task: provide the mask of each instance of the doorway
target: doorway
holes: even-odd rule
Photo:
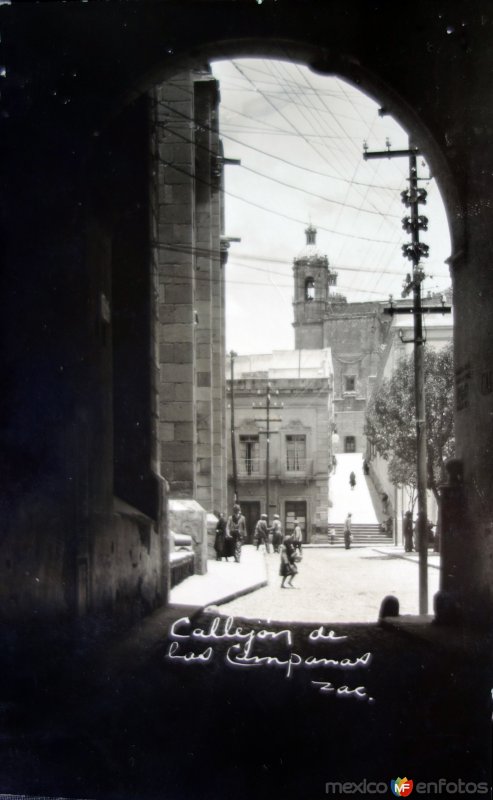
[[[253,543],[253,536],[256,524],[260,517],[260,501],[240,501],[242,513],[245,517],[246,529],[246,543],[250,544]]]
[[[294,530],[294,520],[297,519],[302,531],[303,542],[307,541],[306,519],[307,515],[307,505],[306,501],[285,501],[285,513],[284,528],[285,534]]]
[[[344,452],[347,453],[352,453],[356,452],[356,440],[354,436],[346,436],[344,440]]]

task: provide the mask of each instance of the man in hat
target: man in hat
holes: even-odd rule
[[[352,536],[351,535],[351,530],[352,514],[348,512],[344,525],[344,535],[345,549],[350,549]]]
[[[301,527],[297,518],[296,520],[295,518],[294,523],[293,538],[294,544],[297,549],[299,557],[302,553],[302,546],[303,536]]]
[[[404,547],[406,552],[413,552],[413,528],[412,511],[406,511],[404,516],[403,525],[403,531]]]
[[[272,528],[271,526],[272,537],[273,551],[279,553],[280,551],[280,547],[283,539],[280,518],[278,514],[274,514]]]
[[[266,514],[261,514],[261,518],[257,521],[254,534],[254,538],[256,541],[256,548],[258,551],[260,547],[270,553],[270,549],[268,537],[267,516]]]
[[[233,553],[235,562],[239,564],[241,557],[241,548],[246,535],[246,523],[245,518],[241,513],[241,507],[236,503],[233,507],[233,514],[228,518],[227,527],[227,535],[232,539],[233,545]]]

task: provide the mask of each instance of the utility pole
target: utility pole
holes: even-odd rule
[[[427,572],[428,548],[427,501],[427,465],[426,410],[424,373],[424,343],[422,315],[426,313],[449,313],[451,309],[442,302],[441,307],[422,307],[421,285],[425,275],[420,262],[429,255],[429,246],[419,241],[419,231],[428,229],[428,218],[419,214],[419,205],[426,203],[427,191],[418,186],[417,158],[420,150],[410,144],[407,150],[391,150],[390,140],[386,139],[386,150],[369,152],[365,142],[363,159],[409,157],[409,189],[401,193],[402,201],[406,207],[410,209],[410,215],[403,218],[403,229],[411,235],[411,242],[402,246],[403,253],[412,263],[412,274],[408,274],[404,282],[402,298],[413,292],[413,306],[404,308],[394,306],[390,297],[390,308],[384,309],[384,313],[392,314],[401,313],[412,313],[414,317],[414,339],[404,340],[399,332],[402,342],[413,342],[414,348],[417,459],[418,540],[419,558],[419,614],[428,614],[428,577]]]
[[[281,422],[281,417],[270,417],[271,407],[278,409],[283,407],[283,403],[272,402],[271,395],[271,385],[269,381],[266,386],[265,397],[265,405],[253,402],[252,407],[266,412],[266,418],[256,418],[256,421],[263,422],[267,425],[265,431],[259,431],[260,434],[266,435],[266,459],[265,482],[266,503],[267,525],[269,525],[270,475],[270,437],[272,433],[277,433],[277,431],[271,431],[270,422]],[[259,389],[258,394],[261,394]]]
[[[231,393],[230,391],[231,399],[231,448],[232,456],[233,480],[234,502],[238,503],[238,486],[237,465],[236,450],[235,429],[234,406],[234,359],[238,354],[232,350],[229,352],[230,360],[230,377]]]

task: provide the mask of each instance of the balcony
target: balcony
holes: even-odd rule
[[[252,458],[239,458],[237,466],[238,476],[243,479],[246,478],[250,478],[259,479],[265,476],[265,459],[261,459],[260,457],[256,457]]]
[[[305,458],[297,458],[293,460],[289,460],[283,464],[283,469],[281,477],[286,480],[291,480],[311,478],[313,474],[313,460]]]
[[[300,458],[293,461],[285,462],[287,460],[271,459],[270,464],[270,478],[290,481],[303,480],[313,477],[313,459]],[[266,469],[265,458],[258,457],[249,459],[239,459],[237,466],[238,478],[241,480],[264,480],[266,476]]]

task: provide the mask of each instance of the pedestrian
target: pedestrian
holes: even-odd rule
[[[412,511],[406,511],[403,522],[403,536],[405,552],[413,552],[413,530]]]
[[[274,514],[273,519],[273,523],[271,528],[273,548],[274,552],[280,552],[280,549],[283,538],[281,525],[280,518],[278,514]]]
[[[270,552],[269,542],[268,538],[267,515],[263,513],[258,521],[257,521],[254,534],[254,538],[256,542],[256,548],[258,551],[261,547],[265,552]]]
[[[365,476],[368,476],[369,474],[370,468],[367,460],[366,457],[363,461],[363,471]]]
[[[215,531],[215,536],[214,547],[216,554],[216,560],[220,562],[224,556],[227,559],[225,555],[226,533],[226,521],[223,512],[215,512],[218,519]]]
[[[293,538],[294,544],[300,556],[302,555],[302,546],[303,536],[301,527],[299,524],[298,518],[294,520],[294,525]]]
[[[240,563],[242,544],[245,538],[246,532],[246,525],[245,518],[241,513],[241,506],[234,503],[232,515],[228,518],[227,527],[227,532],[232,540],[234,559],[236,563]]]
[[[279,573],[282,578],[281,587],[279,588],[286,588],[290,587],[295,588],[292,583],[293,579],[298,572],[298,568],[296,562],[296,549],[293,536],[292,534],[287,534],[284,538],[282,545],[281,552],[280,568]],[[287,585],[284,584],[287,580]]]
[[[329,540],[331,545],[333,545],[335,543],[335,539],[336,533],[335,529],[333,526],[329,528],[328,534]]]
[[[382,492],[381,496],[382,508],[382,512],[384,516],[388,516],[389,512],[389,498],[387,494]]]
[[[350,549],[351,545],[352,537],[352,531],[351,527],[352,521],[352,514],[348,512],[344,525],[344,535],[345,549]]]
[[[356,477],[354,472],[353,470],[350,474],[349,479],[351,490],[353,490],[356,484]]]

